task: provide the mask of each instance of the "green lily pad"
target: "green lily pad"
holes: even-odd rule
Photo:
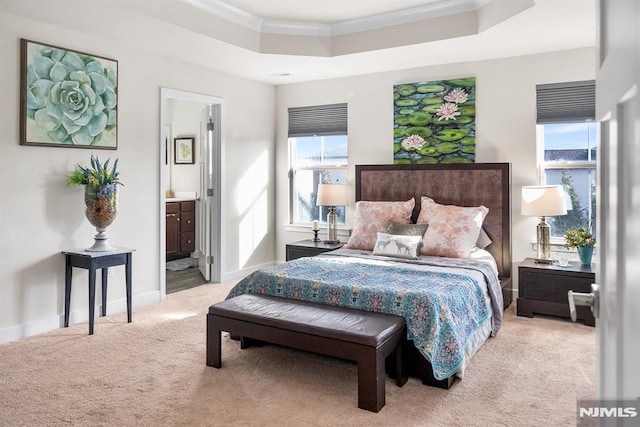
[[[431,129],[424,127],[410,127],[405,130],[405,134],[406,136],[417,135],[423,138],[427,138],[432,135],[433,131]]]
[[[471,145],[475,145],[476,143],[476,138],[473,136],[469,136],[471,137],[466,137],[461,140],[461,144],[464,145],[468,146]]]
[[[415,113],[415,110],[411,109],[401,109],[398,113],[402,115],[410,115]]]
[[[405,97],[411,95],[416,92],[416,88],[414,85],[406,84],[402,84],[404,85],[399,85],[394,88],[394,92],[396,92]]]
[[[467,78],[463,78],[457,79],[447,80],[444,82],[452,86],[459,87],[463,87],[474,86],[476,82],[476,81],[475,77],[471,77]]]
[[[461,139],[468,135],[469,131],[465,129],[445,129],[440,131],[436,134],[436,138],[442,141],[449,142],[456,141]]]
[[[421,155],[423,156],[427,156],[436,157],[441,155],[441,154],[435,147],[429,146],[423,146],[420,150],[416,151]]]
[[[411,125],[418,126],[423,126],[431,122],[431,115],[421,112],[416,112],[413,116],[409,118],[409,122]]]
[[[447,142],[436,145],[434,148],[440,153],[443,154],[450,154],[455,152],[460,151],[460,147],[456,144],[450,142]]]
[[[436,93],[444,91],[445,87],[440,85],[422,85],[417,87],[417,92],[420,93]]]
[[[456,124],[463,125],[469,124],[475,121],[473,117],[461,115],[456,117],[455,121],[451,121],[451,122],[455,122]]]
[[[417,105],[419,103],[417,100],[411,99],[399,99],[395,101],[395,104],[400,107],[408,107]]]
[[[423,157],[425,158],[421,158],[416,161],[417,164],[438,164],[438,160],[432,157]]]
[[[473,146],[466,146],[462,147],[461,151],[464,153],[469,154],[475,154],[476,149],[475,145]]]
[[[443,98],[441,97],[426,97],[422,99],[422,104],[425,105],[431,105],[435,104],[439,105],[443,103]]]
[[[394,91],[393,96],[394,101],[398,100],[400,98],[400,94]]]
[[[474,116],[476,112],[475,106],[469,106],[463,105],[458,108],[458,110],[462,116]]]
[[[394,149],[394,153],[396,153],[402,149],[401,145],[398,143],[394,143],[393,146]]]
[[[401,126],[406,126],[410,124],[409,118],[407,117],[399,117],[395,119],[395,123]]]
[[[409,159],[399,158],[395,158],[394,160],[394,164],[412,164],[412,161]]]
[[[403,137],[404,135],[404,129],[400,128],[394,128],[393,133],[393,137],[396,138]]]
[[[474,162],[470,159],[463,157],[457,156],[446,158],[440,161],[441,164],[469,164]]]
[[[439,109],[441,104],[432,104],[434,105],[429,105],[422,108],[422,111],[426,113],[433,114],[437,113]]]

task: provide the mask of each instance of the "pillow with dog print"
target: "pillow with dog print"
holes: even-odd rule
[[[419,253],[422,240],[422,236],[396,235],[378,232],[373,254],[378,255],[402,258],[413,259],[417,258]]]

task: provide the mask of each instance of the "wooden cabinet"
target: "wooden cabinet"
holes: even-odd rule
[[[328,244],[321,241],[319,242],[315,242],[310,239],[288,244],[286,246],[286,260],[288,261],[303,257],[311,257],[322,253],[341,248],[345,244],[341,242],[336,244]]]
[[[577,263],[571,263],[566,267],[562,267],[552,264],[538,264],[531,258],[527,258],[518,266],[519,290],[519,297],[517,301],[517,312],[518,316],[532,317],[536,313],[558,316],[570,318],[568,298],[568,290],[587,293],[591,292],[591,284],[595,282],[595,267],[591,266],[583,266]],[[595,320],[589,307],[577,306],[577,319],[583,319],[586,325],[595,326]]]
[[[167,260],[182,258],[189,256],[195,249],[195,201],[183,201],[181,202],[168,202],[166,205],[166,256]]]

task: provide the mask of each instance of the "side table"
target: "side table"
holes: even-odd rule
[[[309,239],[291,243],[286,245],[286,261],[292,260],[303,257],[311,257],[326,252],[341,248],[346,243],[342,242],[334,244],[329,244],[322,241],[316,242],[310,239]]]
[[[568,298],[568,290],[587,293],[591,292],[591,284],[595,282],[595,265],[584,266],[572,261],[565,268],[555,264],[538,264],[531,258],[527,258],[518,265],[519,289],[519,297],[517,301],[517,316],[533,317],[537,313],[569,318],[570,314]],[[578,319],[583,319],[586,325],[595,327],[595,320],[589,307],[576,307]]]
[[[115,248],[115,251],[105,252],[90,252],[83,249],[77,250],[62,251],[66,258],[65,279],[65,309],[64,326],[68,328],[69,322],[72,276],[72,267],[83,268],[89,270],[89,276],[88,280],[89,290],[89,335],[94,334],[95,287],[96,277],[96,270],[101,268],[102,290],[102,300],[101,317],[106,315],[107,291],[108,268],[120,265],[125,265],[126,294],[128,323],[132,322],[132,290],[131,286],[132,268],[132,253],[136,249],[124,248]]]

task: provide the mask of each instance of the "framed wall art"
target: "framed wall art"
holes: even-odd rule
[[[195,156],[194,152],[195,142],[195,137],[179,137],[174,139],[174,164],[195,164]]]
[[[118,65],[116,60],[33,41],[21,39],[20,104],[20,145],[28,145],[101,149],[117,149]]]
[[[476,113],[476,77],[452,79],[394,85],[393,91],[394,107],[394,164],[438,164],[475,163],[476,135],[475,119]]]

